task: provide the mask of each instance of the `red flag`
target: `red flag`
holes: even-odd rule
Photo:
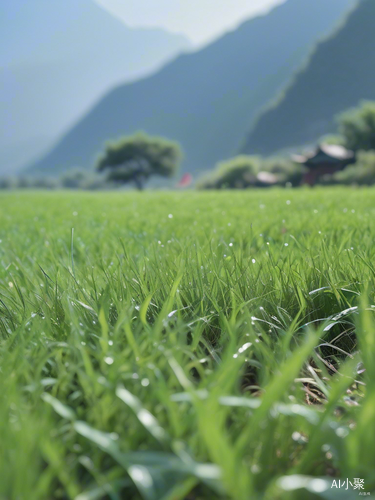
[[[191,174],[187,173],[188,174],[184,174],[179,182],[178,181],[177,187],[180,188],[185,188],[191,185],[193,178]]]

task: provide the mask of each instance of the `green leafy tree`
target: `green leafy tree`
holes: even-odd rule
[[[277,185],[283,186],[287,185],[296,186],[300,184],[306,168],[300,166],[289,160],[281,157],[274,157],[266,159],[256,156],[241,155],[227,161],[218,164],[215,170],[198,181],[197,185],[198,189],[244,189],[252,187],[269,187]]]
[[[97,168],[100,171],[108,171],[108,180],[123,183],[134,182],[137,188],[142,190],[147,180],[152,176],[172,177],[178,169],[182,159],[182,153],[178,144],[172,141],[159,137],[153,137],[143,133],[137,133],[137,134],[123,138],[115,142],[109,142],[106,146],[105,153],[98,159]]]
[[[262,170],[270,173],[275,175],[277,179],[277,184],[281,186],[285,186],[286,185],[295,187],[300,185],[302,181],[303,177],[307,170],[307,168],[301,165],[294,162],[290,159],[285,158],[275,156],[277,157],[271,157],[263,160]]]
[[[344,170],[336,173],[331,176],[327,176],[323,179],[323,183],[328,184],[364,185],[375,185],[375,151],[359,151],[357,158],[357,162],[353,165],[349,166]]]
[[[227,161],[219,163],[213,173],[209,174],[198,182],[198,188],[205,189],[243,189],[257,184],[257,175],[260,170],[260,158],[253,156],[241,155]]]
[[[346,147],[354,151],[365,150],[375,150],[375,102],[369,101],[363,101],[358,107],[347,111],[339,116],[339,134],[344,137]]]

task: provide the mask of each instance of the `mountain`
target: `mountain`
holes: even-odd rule
[[[74,127],[67,133],[51,152],[32,166],[32,171],[46,171],[50,173],[57,173],[74,166],[91,167],[105,140],[140,130],[165,136],[180,142],[186,154],[185,171],[195,172],[209,168],[217,161],[235,154],[259,110],[283,88],[308,55],[312,47],[321,36],[330,31],[354,0],[289,0],[265,15],[259,16],[244,23],[237,29],[197,52],[182,55],[155,74],[138,82],[120,86],[108,94]]]
[[[29,154],[37,154],[77,120],[106,91],[124,81],[142,77],[158,68],[165,62],[191,45],[184,37],[170,34],[158,29],[131,29],[91,0],[1,0],[0,5],[0,142],[0,169],[12,171],[22,162],[31,161]]]
[[[336,115],[357,104],[361,100],[375,100],[375,39],[373,29],[375,21],[375,0],[362,0],[357,5],[340,28],[332,37],[319,44],[306,67],[299,73],[283,97],[275,107],[269,110],[262,116],[249,138],[245,150],[249,152],[268,154],[284,148],[291,148],[316,142],[322,135],[336,131],[337,127],[335,120]]]

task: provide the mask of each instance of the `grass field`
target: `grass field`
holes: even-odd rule
[[[304,499],[348,500],[375,491],[375,288],[375,190],[338,189],[192,193],[5,193],[0,196],[0,500],[38,500],[61,499],[93,500]],[[354,489],[356,477],[364,481],[364,490]],[[345,487],[332,488],[334,479],[345,481]]]

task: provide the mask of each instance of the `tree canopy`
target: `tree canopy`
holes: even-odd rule
[[[199,184],[199,187],[205,189],[242,189],[256,184],[257,180],[257,175],[260,169],[260,159],[255,156],[240,155],[232,159],[218,164],[214,172],[203,178]]]
[[[252,187],[268,187],[278,185],[282,186],[287,184],[296,186],[300,184],[304,172],[304,168],[285,158],[275,157],[266,159],[256,156],[241,155],[219,164],[213,172],[209,173],[199,181],[197,187],[201,189],[244,189]]]
[[[351,165],[342,171],[337,172],[331,176],[326,176],[323,183],[328,185],[333,184],[360,185],[375,185],[375,151],[359,151],[357,157],[357,162],[353,165]]]
[[[371,150],[375,150],[375,102],[369,101],[364,101],[357,107],[347,111],[339,116],[339,132],[344,139],[345,145],[348,149],[355,151],[363,150],[367,151]]]
[[[100,171],[108,170],[108,180],[123,183],[134,182],[138,189],[143,189],[145,182],[152,176],[172,177],[177,171],[182,160],[182,152],[179,145],[175,142],[161,137],[156,137],[150,136],[144,133],[138,133],[131,136],[124,137],[116,141],[107,143],[104,154],[99,159],[97,163],[97,169]]]

